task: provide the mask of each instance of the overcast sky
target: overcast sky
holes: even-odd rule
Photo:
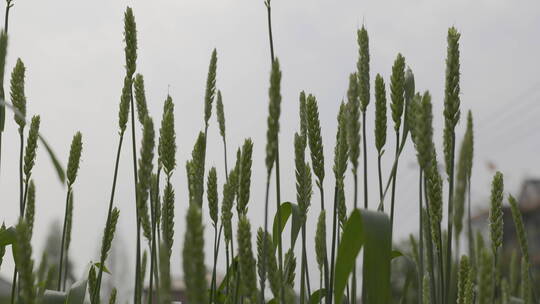
[[[236,148],[248,136],[254,140],[253,178],[249,214],[254,229],[263,224],[264,182],[264,153],[270,64],[265,7],[262,0],[105,1],[32,1],[16,0],[10,16],[9,45],[6,74],[10,73],[18,56],[27,65],[26,88],[28,115],[41,114],[41,130],[65,165],[72,136],[78,130],[82,131],[84,146],[79,176],[75,186],[75,211],[72,243],[70,253],[77,263],[76,274],[80,277],[88,261],[96,259],[105,220],[118,137],[117,114],[124,73],[123,14],[126,6],[133,6],[137,24],[139,47],[137,71],[145,76],[149,109],[156,123],[160,120],[163,101],[169,91],[175,103],[178,167],[173,179],[176,192],[175,244],[172,257],[172,275],[181,275],[181,254],[187,193],[184,164],[190,153],[197,134],[203,127],[203,100],[208,63],[212,49],[218,48],[217,87],[222,91],[225,107],[230,162]],[[318,98],[327,171],[326,188],[333,189],[331,169],[339,103],[346,95],[349,73],[354,72],[357,58],[356,30],[365,23],[370,35],[371,79],[379,72],[388,83],[392,63],[400,51],[415,74],[417,91],[430,90],[433,96],[437,147],[442,156],[442,111],[447,28],[455,25],[461,33],[461,108],[463,113],[472,108],[475,120],[475,155],[472,190],[474,204],[481,205],[489,195],[492,171],[489,162],[505,174],[506,190],[517,193],[524,178],[538,177],[540,95],[539,58],[540,1],[463,0],[446,3],[424,0],[398,1],[355,1],[273,0],[275,50],[282,67],[281,163],[283,201],[295,201],[292,138],[298,127],[298,94],[302,89]],[[34,258],[39,258],[50,223],[63,217],[65,189],[58,181],[44,149],[40,147],[33,176],[37,187],[36,226],[34,233]],[[9,225],[16,223],[18,213],[18,136],[12,114],[8,113],[3,141],[0,186],[1,219]],[[403,238],[417,229],[416,187],[417,173],[413,148],[409,144],[399,168],[396,213],[396,239]],[[129,267],[133,264],[135,213],[130,149],[124,144],[115,204],[121,209],[118,237],[122,238]],[[222,150],[215,118],[211,118],[208,141],[207,168],[216,165],[220,184],[224,181]],[[370,208],[377,207],[376,152],[372,148],[368,153]],[[311,238],[318,209],[319,194],[314,194],[308,233]],[[373,102],[369,107],[367,131],[369,145],[373,146]],[[10,278],[13,265],[10,257],[5,259],[0,275]],[[385,177],[389,173],[392,157],[387,153],[383,157]],[[212,229],[207,220],[206,245],[211,249]],[[393,151],[393,135],[389,133],[386,151]],[[462,121],[457,127],[459,142],[465,126]],[[327,201],[331,201],[332,191],[327,191]]]

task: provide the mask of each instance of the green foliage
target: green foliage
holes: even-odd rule
[[[394,127],[395,131],[399,131],[401,126],[401,121],[404,109],[405,79],[405,59],[399,52],[393,64],[392,71],[390,80],[391,102],[391,106],[392,118],[394,122]]]
[[[267,173],[270,174],[278,152],[278,148],[279,120],[281,109],[281,72],[279,64],[279,60],[275,59],[272,64],[272,69],[270,78],[269,99],[269,113],[267,121],[268,126],[267,131],[266,160]]]
[[[218,220],[218,202],[217,181],[217,177],[216,168],[212,167],[209,172],[208,176],[207,185],[207,196],[209,208],[210,218],[212,219],[214,226],[217,226]]]
[[[124,40],[126,44],[124,51],[125,51],[126,70],[127,78],[132,79],[134,73],[136,69],[137,51],[137,32],[135,18],[133,14],[133,10],[129,7],[127,7],[124,16]]]
[[[492,182],[491,199],[491,206],[489,215],[491,243],[493,255],[497,255],[497,250],[501,247],[503,238],[503,213],[502,206],[504,186],[503,183],[503,176],[501,172],[497,172],[494,177]]]
[[[492,303],[493,295],[494,290],[493,289],[494,271],[493,266],[493,258],[489,251],[485,248],[482,248],[480,256],[479,264],[478,279],[478,304],[485,304]]]
[[[325,174],[324,169],[324,165],[323,144],[321,134],[321,128],[319,119],[319,115],[317,102],[315,97],[310,94],[307,98],[306,104],[307,122],[307,128],[309,147],[310,147],[313,171],[318,180],[316,183],[319,188],[322,188],[322,184],[324,179]]]
[[[20,58],[18,58],[16,64],[11,75],[10,92],[12,103],[16,111],[14,117],[15,121],[19,126],[19,131],[21,134],[26,124],[26,106],[25,83],[25,73],[26,69],[24,64]]]
[[[238,224],[238,253],[240,273],[241,280],[240,283],[240,294],[250,301],[250,303],[256,303],[257,299],[256,276],[256,268],[251,245],[251,226],[249,221],[245,215],[241,215]],[[196,302],[200,304],[205,302]]]
[[[82,150],[83,147],[82,142],[82,134],[78,131],[74,136],[72,140],[69,157],[67,169],[67,182],[69,187],[72,186],[76,179],[79,167]]]
[[[252,154],[253,147],[253,143],[250,139],[246,139],[242,147],[240,167],[239,166],[238,187],[238,191],[237,208],[238,214],[246,214],[247,210],[247,205],[249,201],[250,194],[251,178]]]
[[[38,137],[39,133],[40,121],[40,116],[38,115],[32,117],[29,133],[25,149],[24,162],[24,171],[26,182],[28,182],[33,168],[35,163],[37,144]]]
[[[378,152],[380,154],[386,142],[387,124],[387,116],[386,112],[387,108],[386,92],[384,80],[380,74],[377,74],[375,81],[375,145]]]
[[[143,126],[145,120],[148,115],[148,111],[146,97],[144,81],[144,77],[140,74],[136,74],[133,82],[133,86],[135,91],[135,99],[136,103],[137,115],[139,121]]]
[[[18,270],[20,281],[20,290],[21,288],[20,296],[23,303],[31,304],[36,303],[35,279],[33,271],[33,267],[34,263],[32,259],[32,247],[30,242],[31,236],[27,223],[23,220],[20,220],[16,227],[16,243],[14,246],[14,252],[15,264]]]
[[[357,36],[357,40],[359,47],[359,58],[357,63],[358,89],[358,93],[362,112],[365,112],[369,103],[370,97],[370,88],[369,65],[370,58],[369,51],[369,39],[367,31],[363,25],[362,28],[358,31]]]
[[[217,52],[215,48],[212,53],[208,70],[207,80],[206,84],[205,97],[204,115],[205,123],[206,128],[208,128],[208,123],[211,116],[212,110],[212,104],[214,100],[216,88],[216,81],[217,59]]]
[[[190,203],[186,217],[186,231],[184,236],[183,259],[183,268],[186,287],[186,292],[187,300],[191,303],[207,303],[208,300],[206,274],[206,268],[204,262],[204,229],[202,221],[202,214],[199,205]]]
[[[523,223],[523,219],[516,200],[512,195],[509,195],[509,202],[511,207],[511,211],[514,222],[519,243],[522,255],[525,261],[529,261],[529,253],[527,237],[525,232],[525,228]]]

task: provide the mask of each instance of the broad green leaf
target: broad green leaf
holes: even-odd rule
[[[43,297],[42,295],[41,303],[44,304],[65,304],[66,300],[66,293],[57,291],[49,290],[45,290]]]
[[[268,304],[278,304],[278,301],[274,298],[272,299],[271,300],[266,303]]]
[[[296,204],[291,203],[292,213],[291,234],[291,248],[294,248],[295,244],[302,226],[301,218],[300,213],[300,209],[298,205]]]
[[[362,215],[364,250],[363,271],[363,278],[370,278],[363,281],[365,293],[366,303],[383,304],[389,303],[391,291],[390,284],[390,276],[392,253],[391,230],[391,226],[389,218],[385,213],[366,210],[362,210]]]
[[[278,240],[278,238],[281,234],[292,212],[292,207],[290,202],[285,202],[280,205],[281,218],[281,227],[279,227],[278,222],[278,214],[277,210],[276,212],[273,223],[273,233],[272,238],[273,236],[274,247],[277,248]]]
[[[2,231],[0,231],[0,246],[6,246],[12,244],[16,242],[16,232],[14,227],[9,227]]]
[[[87,280],[82,280],[74,283],[70,288],[68,292],[66,303],[67,304],[83,304],[85,298],[87,286]]]
[[[309,300],[309,304],[316,304],[320,303],[322,299],[326,296],[326,291],[324,288],[316,290],[312,293]]]
[[[362,217],[359,209],[354,209],[345,224],[341,242],[339,244],[335,266],[334,293],[334,303],[341,303],[344,292],[349,276],[353,270],[356,258],[363,244],[364,240],[363,241]]]

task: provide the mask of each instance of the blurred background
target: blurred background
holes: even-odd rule
[[[106,218],[116,150],[118,109],[124,74],[123,14],[127,5],[133,7],[137,24],[139,46],[137,72],[144,74],[149,110],[155,121],[161,118],[162,105],[168,92],[175,102],[178,166],[173,178],[176,195],[175,241],[172,258],[172,276],[182,281],[181,250],[188,197],[184,165],[190,154],[198,131],[203,129],[203,100],[207,70],[212,48],[218,51],[217,87],[222,91],[225,108],[230,164],[236,149],[248,136],[254,140],[253,174],[249,215],[255,228],[262,225],[265,175],[264,156],[270,63],[265,6],[262,0],[106,1],[29,1],[15,0],[10,16],[9,45],[6,72],[8,76],[19,56],[26,64],[27,115],[40,114],[42,132],[65,166],[72,136],[77,130],[82,132],[84,145],[79,176],[74,188],[74,211],[72,244],[70,248],[71,274],[74,279],[80,278],[90,262],[98,260],[99,246]],[[436,146],[442,154],[442,124],[447,28],[455,25],[461,33],[461,107],[463,119],[467,110],[474,111],[475,144],[472,190],[473,212],[481,217],[488,200],[492,175],[499,169],[505,176],[505,190],[519,196],[524,185],[532,185],[532,193],[538,193],[540,138],[540,79],[538,72],[540,65],[540,2],[491,0],[442,2],[422,0],[400,1],[371,1],[273,0],[272,5],[275,51],[283,70],[280,146],[283,201],[295,201],[293,135],[298,129],[298,96],[302,89],[318,98],[329,188],[333,183],[331,170],[339,104],[346,96],[349,73],[356,71],[357,52],[356,31],[364,23],[370,35],[371,79],[379,72],[388,84],[394,59],[399,51],[415,74],[416,91],[430,90],[434,104]],[[43,251],[48,251],[51,258],[58,253],[58,240],[64,209],[65,188],[58,180],[44,148],[40,145],[33,175],[36,186],[36,220],[33,240],[35,261],[39,263]],[[113,274],[108,286],[117,286],[124,297],[132,288],[136,226],[130,149],[124,148],[121,159],[116,200],[121,213],[109,268]],[[402,241],[417,230],[417,167],[413,146],[408,144],[400,161],[397,190],[395,242]],[[7,112],[0,178],[0,220],[12,226],[18,219],[18,132],[11,113]],[[368,156],[370,209],[378,205],[376,152],[374,148],[373,96],[367,115]],[[214,115],[210,124],[207,153],[207,168],[217,166],[219,185],[225,180],[221,143]],[[8,251],[0,272],[0,294],[11,280],[13,261]],[[385,179],[393,161],[392,152],[383,156]],[[212,228],[207,220],[206,238],[207,252],[211,252]],[[313,238],[316,215],[308,218],[308,237]],[[394,151],[390,121],[386,151]],[[465,129],[464,119],[457,127],[458,144]],[[540,243],[540,223],[531,229]],[[348,173],[347,192],[351,193],[351,177]],[[211,265],[211,254],[206,254],[207,265]]]

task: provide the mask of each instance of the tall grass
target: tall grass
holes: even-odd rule
[[[496,172],[492,182],[489,218],[489,245],[472,229],[470,209],[474,141],[472,113],[468,113],[465,133],[455,162],[456,131],[460,116],[460,33],[453,27],[448,30],[443,117],[434,116],[430,91],[416,92],[412,69],[406,66],[405,57],[398,52],[389,77],[390,108],[395,138],[394,157],[388,161],[382,157],[387,145],[387,96],[385,79],[377,73],[374,83],[374,140],[369,140],[366,131],[371,96],[369,34],[364,26],[357,31],[358,53],[356,71],[348,76],[347,102],[339,103],[333,165],[334,204],[325,204],[325,190],[331,189],[325,167],[323,128],[317,97],[303,91],[299,94],[299,129],[294,135],[294,157],[284,161],[294,161],[295,203],[281,200],[280,151],[282,69],[274,51],[272,31],[271,2],[266,0],[271,58],[265,155],[266,185],[264,196],[264,222],[260,225],[249,218],[248,209],[262,198],[262,194],[251,190],[254,141],[249,138],[237,149],[235,165],[229,170],[223,95],[216,85],[217,50],[212,51],[207,75],[203,105],[204,130],[199,132],[185,166],[188,183],[187,189],[177,188],[172,179],[177,163],[175,109],[172,96],[166,96],[158,135],[155,130],[146,95],[144,77],[137,73],[137,36],[135,17],[131,7],[124,14],[125,68],[118,112],[118,140],[107,214],[98,262],[92,263],[82,281],[67,282],[67,259],[73,223],[73,193],[83,148],[81,132],[73,137],[67,165],[65,209],[56,292],[44,287],[47,265],[43,264],[34,270],[31,242],[36,207],[35,186],[32,175],[39,138],[44,143],[59,174],[63,174],[53,152],[40,135],[40,115],[34,115],[29,123],[26,119],[25,65],[18,59],[10,81],[11,104],[1,102],[13,111],[19,134],[19,220],[15,227],[0,227],[0,258],[4,257],[6,246],[12,245],[16,266],[12,289],[12,303],[84,303],[86,293],[91,303],[103,303],[101,288],[121,209],[114,199],[118,180],[124,135],[130,119],[136,218],[136,237],[133,303],[170,303],[173,299],[171,260],[181,256],[187,303],[296,303],[296,287],[300,303],[494,303],[534,303],[538,301],[525,229],[517,200],[512,195],[508,197],[521,251],[513,257],[508,276],[502,272],[503,206],[506,197],[502,172]],[[412,252],[392,248],[396,204],[405,204],[397,193],[399,161],[406,145],[413,145],[418,165],[418,238],[411,236]],[[223,145],[224,174],[213,167],[205,170],[210,124],[215,101],[218,132]],[[186,218],[179,221],[186,227],[181,254],[173,251],[175,214],[177,208],[187,209]],[[441,175],[434,137],[435,119],[444,119],[443,150],[446,178]],[[368,157],[370,142],[377,153],[377,177],[368,176]],[[378,186],[379,205],[375,208],[368,203],[368,187],[372,178]],[[0,36],[0,73],[3,80],[7,37],[5,33]],[[391,276],[405,276],[405,285],[397,287],[398,300],[391,297]],[[209,222],[213,229],[212,252],[206,252],[204,234]],[[314,178],[321,209],[310,214]],[[270,205],[270,186],[274,169],[276,188],[275,214]],[[363,170],[363,209],[359,205],[358,170]],[[316,221],[315,235],[308,235],[307,219]],[[462,231],[467,230],[467,250],[460,249]],[[447,214],[443,213],[443,190],[448,187]],[[282,243],[284,230],[291,233],[290,247]],[[176,200],[176,191],[188,192],[188,200]],[[406,263],[413,271],[400,273],[399,263]],[[310,275],[310,259],[316,263],[318,270]],[[110,303],[116,303],[116,288],[108,297]],[[218,280],[218,269],[226,269],[223,281]],[[225,264],[221,265],[220,250],[225,249]],[[0,135],[3,130],[3,112],[0,108]],[[139,129],[143,132],[138,145],[135,136]],[[390,190],[390,207],[383,204]],[[209,212],[203,214],[205,194]],[[353,197],[346,196],[348,186],[352,187]],[[390,172],[383,172],[384,164],[392,166]],[[352,181],[347,178],[347,167],[352,171]],[[205,265],[205,257],[212,258],[212,265]],[[25,142],[25,126],[30,125]],[[441,221],[447,217],[446,230]],[[361,276],[357,272],[357,265],[362,268]],[[315,246],[308,248],[310,238]]]

